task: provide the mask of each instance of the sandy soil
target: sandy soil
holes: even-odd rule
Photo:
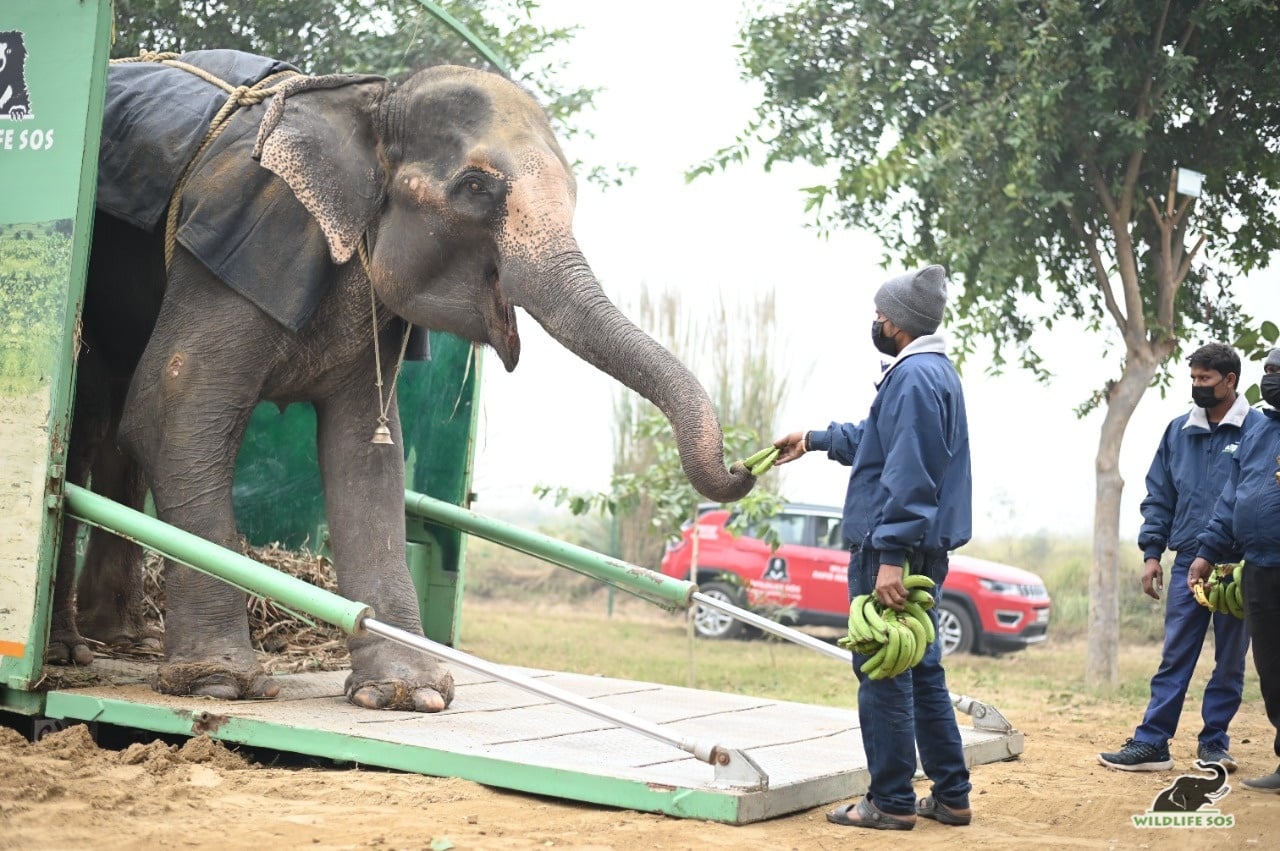
[[[881,834],[829,825],[819,808],[758,824],[734,827],[574,803],[503,791],[466,781],[369,770],[274,767],[255,763],[209,739],[192,739],[180,749],[156,740],[116,751],[95,745],[85,727],[74,727],[29,744],[15,731],[0,727],[0,848],[133,849],[141,847],[218,849],[299,848],[477,849],[566,848],[682,848],[821,849],[889,839]],[[1194,736],[1183,736],[1173,748],[1178,770],[1148,775],[1108,771],[1095,762],[1096,751],[1116,747],[1138,721],[1133,710],[1120,702],[1063,693],[1017,693],[996,683],[982,692],[1026,735],[1026,752],[1018,761],[976,767],[973,772],[975,821],[969,828],[952,828],[922,821],[910,837],[911,847],[1056,848],[1280,848],[1280,797],[1253,793],[1238,785],[1239,778],[1273,769],[1272,732],[1257,700],[1245,703],[1233,726],[1233,752],[1243,767],[1217,808],[1236,819],[1232,829],[1137,830],[1129,822],[1194,759]],[[1197,706],[1190,705],[1182,718],[1183,730],[1198,730]],[[1158,649],[1125,648],[1153,660]]]

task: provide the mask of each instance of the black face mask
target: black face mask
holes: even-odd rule
[[[1217,385],[1211,386],[1192,386],[1192,400],[1194,405],[1201,408],[1209,409],[1224,401],[1216,396],[1216,389]]]
[[[1264,401],[1273,408],[1280,410],[1280,373],[1272,373],[1270,374],[1264,374],[1260,381],[1260,385],[1261,395]]]
[[[889,337],[884,334],[884,320],[878,320],[872,322],[871,336],[872,342],[876,349],[882,353],[891,357],[896,357],[899,353],[899,349],[897,344],[892,337]]]

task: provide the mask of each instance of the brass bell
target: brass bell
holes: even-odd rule
[[[370,443],[377,445],[394,445],[390,430],[386,422],[381,422],[375,429]]]

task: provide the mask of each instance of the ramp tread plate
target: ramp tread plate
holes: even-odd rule
[[[231,742],[278,748],[295,733],[332,747],[336,736],[349,743],[337,755],[300,747],[301,752],[431,774],[446,774],[510,788],[680,816],[744,823],[813,807],[865,792],[868,779],[856,711],[770,699],[569,673],[511,669],[666,728],[683,739],[744,750],[768,777],[766,790],[740,790],[716,784],[714,768],[675,747],[459,667],[453,668],[457,690],[453,705],[443,713],[372,712],[351,706],[342,694],[346,671],[278,675],[282,696],[274,701],[217,701],[159,695],[145,685],[147,668],[112,661],[98,671],[120,683],[61,690],[80,699],[64,704],[88,715],[88,707],[148,708],[166,714],[165,724],[181,723]],[[982,731],[962,725],[966,755],[972,765],[1008,758],[1022,752],[1022,734]]]

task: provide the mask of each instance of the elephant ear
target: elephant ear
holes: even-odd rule
[[[323,231],[334,263],[343,264],[349,260],[382,201],[383,182],[378,160],[378,141],[375,122],[378,104],[388,85],[386,78],[368,75],[332,75],[317,77],[298,77],[285,84],[274,96],[261,123],[253,155],[262,165],[285,181]]]

